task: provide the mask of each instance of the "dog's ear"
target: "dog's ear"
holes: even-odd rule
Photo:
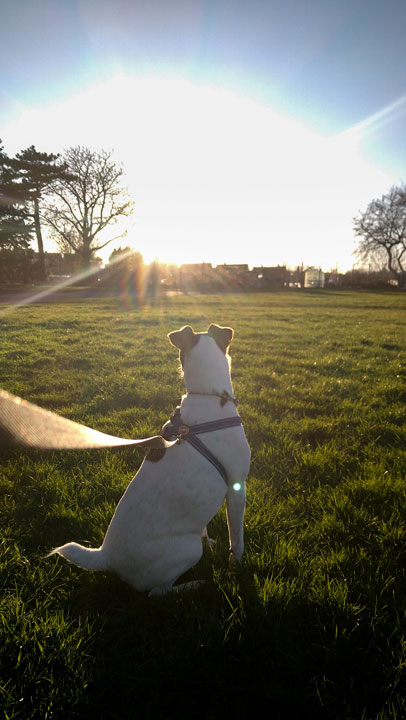
[[[193,331],[191,326],[187,325],[180,329],[179,331],[175,331],[168,334],[168,337],[172,345],[173,345],[182,351],[185,352],[189,351],[199,340],[199,335]]]
[[[227,349],[233,338],[233,329],[228,327],[221,327],[215,324],[211,324],[206,332],[216,341],[217,344],[224,353],[226,353]]]

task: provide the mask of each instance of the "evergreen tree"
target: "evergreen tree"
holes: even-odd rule
[[[12,166],[21,185],[21,192],[25,195],[33,221],[39,256],[39,275],[41,279],[46,279],[46,272],[41,222],[41,200],[51,189],[52,184],[57,180],[69,177],[66,171],[66,165],[59,161],[59,155],[39,152],[33,145],[15,155],[17,156],[12,161]]]
[[[28,250],[31,240],[32,226],[29,221],[29,217],[26,205],[28,198],[26,191],[18,181],[17,174],[13,166],[13,160],[6,155],[2,142],[0,140],[0,248],[4,250]]]

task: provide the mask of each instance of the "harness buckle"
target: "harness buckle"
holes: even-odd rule
[[[189,427],[183,424],[180,424],[177,429],[177,431],[178,435],[182,438],[188,435],[189,433]]]

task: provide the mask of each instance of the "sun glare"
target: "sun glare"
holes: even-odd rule
[[[4,139],[15,138],[13,151],[20,149],[24,142],[52,151],[76,144],[87,145],[94,149],[113,148],[117,159],[123,163],[130,192],[135,200],[135,223],[124,242],[140,251],[147,262],[155,259],[180,264],[184,262],[245,263],[252,265],[297,264],[301,262],[320,265],[327,269],[338,264],[341,269],[348,269],[353,244],[352,217],[378,192],[385,191],[391,179],[366,162],[353,135],[324,139],[290,118],[283,117],[267,107],[223,88],[192,83],[186,80],[150,77],[133,78],[120,74],[108,82],[51,107],[27,111],[4,131]],[[113,248],[107,247],[104,256],[105,261]]]

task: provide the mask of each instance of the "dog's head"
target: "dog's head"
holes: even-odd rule
[[[168,337],[171,343],[180,350],[180,359],[185,379],[186,385],[193,384],[198,384],[198,389],[202,389],[202,385],[207,385],[211,390],[215,389],[212,385],[219,383],[226,374],[229,380],[229,373],[230,359],[227,353],[228,348],[233,338],[233,332],[232,328],[211,324],[205,333],[196,333],[191,326],[187,325],[177,331],[169,333]]]

